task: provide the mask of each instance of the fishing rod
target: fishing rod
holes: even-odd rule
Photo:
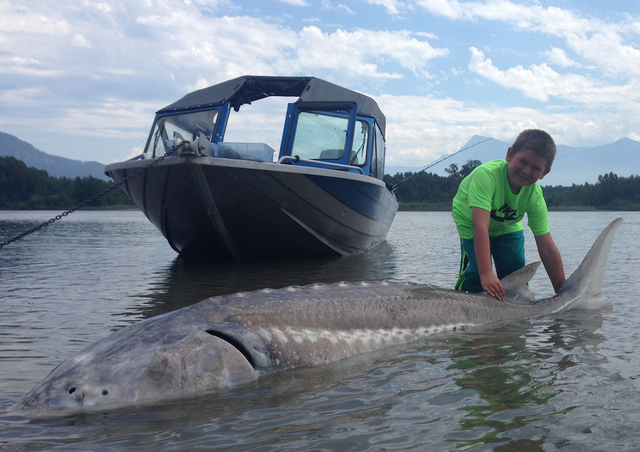
[[[473,147],[483,143],[492,139],[491,137],[483,140],[479,142],[459,150],[454,153],[444,157],[437,161],[429,165],[417,172],[412,174],[404,179],[395,184],[391,188],[391,192],[395,191],[397,187],[409,179],[417,175],[438,164],[458,154]]]

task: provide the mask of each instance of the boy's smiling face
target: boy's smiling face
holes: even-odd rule
[[[522,187],[531,185],[540,180],[551,170],[547,168],[547,160],[528,149],[523,149],[517,152],[513,152],[513,148],[509,147],[506,158],[508,165],[508,169],[507,174],[510,187],[513,192],[517,194]]]

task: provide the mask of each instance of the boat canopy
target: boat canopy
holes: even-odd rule
[[[386,118],[374,100],[366,95],[347,89],[315,77],[269,76],[243,76],[225,82],[189,93],[179,100],[158,111],[157,114],[175,112],[199,108],[204,108],[229,103],[237,112],[241,106],[270,96],[293,97],[299,97],[298,102],[334,102],[338,100],[357,104],[357,114],[361,114],[375,118],[384,135],[386,126]]]

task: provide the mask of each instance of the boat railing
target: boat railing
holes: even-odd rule
[[[355,170],[359,171],[363,176],[364,174],[363,169],[357,166],[348,165],[336,163],[322,161],[320,160],[302,159],[296,156],[283,156],[276,162],[279,164],[296,164],[301,162],[309,164],[310,166],[319,167],[323,167],[340,170],[346,171]]]

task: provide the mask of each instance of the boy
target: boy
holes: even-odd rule
[[[505,160],[495,160],[479,166],[462,180],[453,201],[452,212],[461,240],[461,257],[460,274],[455,289],[472,292],[484,292],[499,300],[504,300],[505,292],[500,280],[525,265],[522,218],[527,214],[528,224],[534,234],[539,254],[556,293],[565,281],[565,277],[561,255],[550,233],[546,204],[540,186],[536,183],[549,172],[556,153],[555,143],[549,134],[541,130],[524,130],[508,150]],[[492,255],[495,264],[497,276],[492,271]]]

